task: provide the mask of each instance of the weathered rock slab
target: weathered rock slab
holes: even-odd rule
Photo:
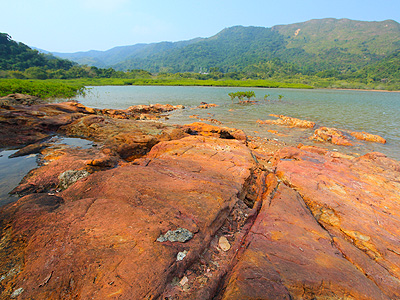
[[[238,263],[233,270],[222,299],[391,299],[382,291],[355,266],[346,259],[342,253],[335,245],[330,234],[314,218],[298,193],[281,183],[272,199],[265,199],[260,213],[247,238],[247,246]]]
[[[19,299],[65,299],[69,298],[94,299],[118,298],[123,299],[151,299],[160,294],[167,283],[180,274],[202,253],[237,201],[244,196],[244,186],[254,164],[251,154],[244,144],[238,141],[199,136],[191,136],[178,140],[160,143],[153,147],[147,157],[137,160],[132,164],[125,164],[113,169],[97,172],[73,184],[56,196],[60,205],[53,209],[34,214],[26,209],[23,203],[35,201],[44,194],[31,194],[14,203],[15,210],[3,210],[11,232],[10,239],[5,241],[8,247],[23,255],[24,263],[17,274],[2,281],[3,296],[10,295],[18,289],[23,289]],[[193,233],[193,237],[184,243],[171,241],[157,242],[161,234],[183,228]],[[3,258],[6,266],[12,261],[13,255]],[[23,240],[17,245],[14,237],[19,237]],[[186,253],[183,258],[177,259],[179,253]]]

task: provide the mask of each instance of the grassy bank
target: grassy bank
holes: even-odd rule
[[[81,79],[76,79],[62,80],[62,82],[73,84],[82,84],[86,86],[122,85],[133,85],[144,86],[148,85],[153,86],[204,86],[227,87],[254,87],[277,88],[289,88],[310,89],[314,88],[309,85],[299,83],[279,82],[267,80],[208,80],[186,79],[156,78],[139,78],[135,79],[113,78],[83,78]]]
[[[85,85],[78,81],[74,82],[68,82],[61,80],[34,80],[12,79],[0,79],[0,97],[5,96],[9,94],[18,93],[27,94],[45,99],[54,98],[71,98],[77,95],[84,94],[85,92]]]
[[[157,76],[131,79],[127,78],[86,78],[59,80],[71,84],[81,84],[85,86],[123,85],[154,86],[203,86],[226,87],[239,87],[250,88],[254,87],[269,88],[285,88],[308,89],[318,88],[331,89],[347,89],[370,90],[385,90],[396,91],[400,90],[400,83],[395,82],[388,84],[382,84],[373,82],[365,83],[357,81],[345,80],[339,80],[332,78],[321,78],[314,76],[300,76],[293,78],[277,78],[268,80],[262,79],[247,79],[243,80],[223,79],[203,79],[167,77]]]
[[[397,86],[373,86],[370,84],[363,84],[355,82],[344,81],[340,81],[332,79],[322,79],[309,76],[303,76],[292,80],[288,78],[282,78],[275,80],[259,80],[251,79],[243,80],[221,79],[217,80],[209,79],[205,80],[189,78],[176,78],[157,76],[151,77],[144,77],[132,79],[126,78],[92,78],[35,80],[27,79],[0,79],[0,96],[4,96],[14,93],[20,93],[27,94],[39,97],[43,99],[60,98],[71,98],[85,93],[87,86],[104,86],[109,85],[124,86],[128,85],[147,86],[203,86],[226,87],[237,87],[250,88],[254,87],[271,88],[286,88],[309,89],[315,88],[352,89],[357,89],[386,90],[398,90]]]

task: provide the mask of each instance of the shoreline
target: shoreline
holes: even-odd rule
[[[326,88],[329,90],[345,90],[356,91],[360,91],[377,92],[392,92],[396,93],[400,92],[400,90],[390,91],[392,90],[385,90],[369,89],[354,89],[338,88]],[[322,88],[314,88],[317,89],[324,89]]]

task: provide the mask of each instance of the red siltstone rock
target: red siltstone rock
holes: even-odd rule
[[[254,164],[250,151],[240,141],[197,136],[191,136],[176,141],[162,142],[154,146],[146,158],[110,170],[94,173],[72,185],[56,197],[65,202],[55,209],[44,211],[39,215],[31,214],[20,205],[26,201],[34,201],[43,194],[25,196],[13,205],[21,218],[11,212],[7,215],[8,225],[12,230],[12,237],[22,236],[23,240],[16,252],[24,254],[20,273],[1,282],[6,288],[2,296],[8,295],[17,288],[23,288],[20,299],[64,299],[68,298],[101,299],[116,297],[120,299],[133,299],[156,298],[175,276],[180,276],[190,263],[198,258],[240,197],[244,197],[243,188]],[[174,242],[156,242],[160,235],[179,228],[185,228],[195,235],[187,243]],[[188,251],[183,260],[177,261],[178,252]],[[13,257],[1,257],[6,265]],[[7,245],[12,248],[13,242],[12,238]]]

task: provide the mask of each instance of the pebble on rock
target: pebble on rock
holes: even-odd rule
[[[23,288],[19,288],[17,289],[12,293],[10,297],[12,298],[16,298],[17,297],[21,294],[22,294],[24,290]]]
[[[178,261],[182,261],[186,256],[188,252],[187,250],[182,251],[184,252],[179,252],[177,255],[177,256],[176,260]]]
[[[188,279],[185,275],[180,281],[181,282],[179,282],[181,286],[183,286],[188,283],[189,280]]]
[[[86,170],[67,170],[59,175],[59,186],[62,190],[66,189],[71,185],[78,181],[79,180],[84,178],[90,175]]]
[[[173,242],[179,242],[183,243],[193,238],[193,233],[192,233],[188,230],[184,228],[179,228],[173,231],[169,230],[168,232],[163,235],[159,235],[161,236],[156,240],[159,242],[164,242],[168,241]]]
[[[231,246],[229,242],[225,236],[221,236],[219,239],[219,247],[225,252],[230,250]]]

